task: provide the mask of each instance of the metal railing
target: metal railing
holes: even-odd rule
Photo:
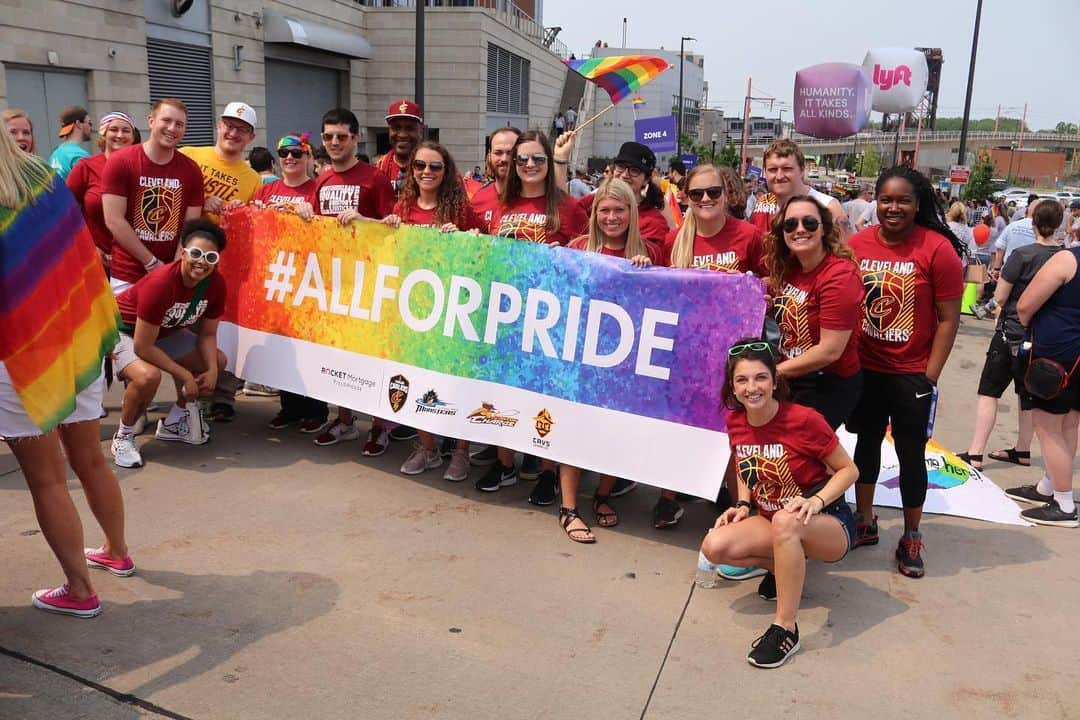
[[[857,138],[859,143],[892,143],[896,141],[896,132],[879,132],[863,132],[844,138],[828,140],[815,138],[793,132],[790,137],[801,146],[854,144]],[[1075,144],[1080,146],[1080,135],[1059,133],[1023,133],[1024,144],[1041,142]],[[969,140],[1000,140],[1010,142],[1018,140],[1019,134],[1015,132],[970,131],[966,134]],[[931,131],[923,130],[920,137],[920,143],[959,141],[960,131]],[[899,137],[901,143],[914,142],[916,137],[916,130],[904,130]]]
[[[561,58],[566,60],[569,56],[569,50],[563,42],[557,39],[545,43],[546,28],[511,0],[426,0],[426,8],[430,11],[451,10],[461,8],[476,8],[482,10],[504,24],[536,42]],[[373,9],[398,8],[416,8],[416,0],[352,0],[356,4]]]

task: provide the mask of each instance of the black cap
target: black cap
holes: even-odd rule
[[[621,146],[617,157],[614,162],[618,164],[622,164],[639,169],[646,174],[651,175],[656,165],[656,157],[652,150],[645,146],[639,143],[630,141],[625,143]]]

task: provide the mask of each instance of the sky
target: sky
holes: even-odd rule
[[[905,0],[893,3],[841,0],[774,0],[770,3],[721,0],[543,0],[543,24],[564,28],[557,37],[579,56],[586,56],[599,38],[615,48],[622,45],[623,17],[627,18],[627,47],[678,49],[681,35],[698,37],[685,46],[705,56],[705,78],[709,85],[708,107],[719,107],[728,115],[741,115],[748,76],[752,76],[755,96],[771,95],[791,105],[795,71],[822,62],[847,62],[861,64],[868,49],[891,47],[941,47],[944,59],[937,117],[961,117],[963,112],[977,0]],[[993,118],[1000,103],[1002,116],[1020,117],[1027,102],[1029,128],[1053,128],[1058,121],[1080,123],[1080,0],[983,0],[971,118]],[[751,114],[767,114],[768,104],[753,104]]]

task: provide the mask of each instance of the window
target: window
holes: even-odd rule
[[[487,111],[492,112],[519,115],[529,115],[529,84],[530,62],[525,59],[489,42],[487,57]]]

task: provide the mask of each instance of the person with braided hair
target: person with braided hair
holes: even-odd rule
[[[928,483],[924,455],[937,393],[936,385],[958,332],[963,284],[962,261],[968,247],[948,228],[928,178],[904,165],[885,170],[876,183],[876,209],[880,224],[862,230],[848,240],[858,260],[865,293],[859,350],[865,379],[862,396],[846,426],[858,436],[854,459],[861,475],[856,486],[857,520],[856,547],[878,543],[877,519],[872,514],[874,493],[880,467],[881,443],[890,424],[899,464],[905,530],[896,551],[899,572],[914,579],[924,575],[919,526]]]

